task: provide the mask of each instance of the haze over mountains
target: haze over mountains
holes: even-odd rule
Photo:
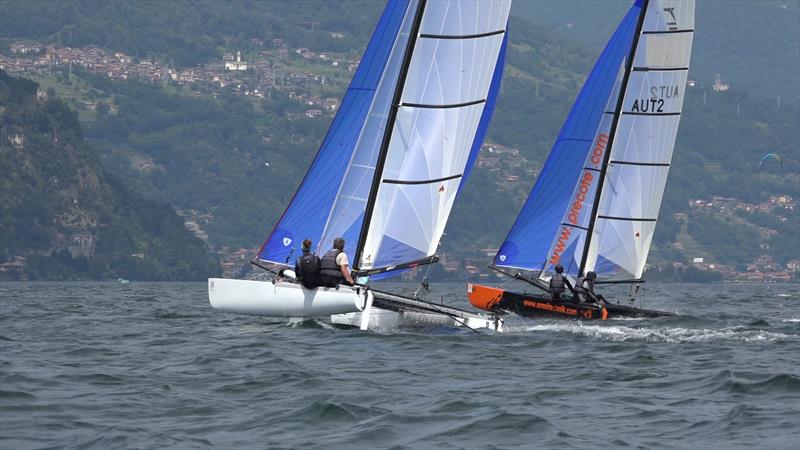
[[[704,0],[696,2],[696,29],[691,68],[692,77],[707,86],[713,83],[715,75],[719,73],[724,81],[739,90],[774,99],[777,95],[796,104],[800,97],[800,2],[789,0]],[[583,43],[594,52],[599,52],[619,20],[630,5],[628,0],[565,0],[557,2],[548,2],[545,8],[541,2],[522,1],[515,3],[512,12],[534,23],[548,27],[575,41]]]
[[[330,123],[333,111],[325,106],[340,97],[352,73],[347,66],[360,56],[383,6],[378,2],[207,2],[194,9],[184,3],[61,2],[35,3],[3,0],[0,34],[8,65],[48,56],[13,53],[12,44],[51,44],[56,48],[96,45],[112,55],[119,52],[131,59],[130,67],[168,67],[187,79],[154,80],[131,73],[126,81],[111,71],[100,71],[78,61],[62,66],[25,66],[20,70],[42,83],[42,90],[67,100],[78,112],[86,136],[108,172],[142,196],[180,210],[186,221],[207,235],[210,247],[224,253],[258,246],[296,188]],[[797,210],[774,204],[773,196],[800,197],[798,113],[797,87],[797,3],[767,2],[770,7],[756,7],[762,2],[734,2],[729,6],[700,3],[690,78],[698,80],[695,88],[687,88],[684,113],[651,263],[689,262],[696,257],[742,270],[763,254],[783,264],[798,256]],[[486,151],[455,208],[442,249],[450,260],[485,265],[491,260],[480,249],[498,246],[512,223],[597,53],[625,10],[628,2],[518,2],[514,4],[506,78],[487,140],[501,150],[499,160]],[[240,51],[251,65],[245,72],[223,71],[222,57]],[[736,199],[726,213],[712,207],[690,208],[689,199],[711,203],[714,196]],[[766,152],[780,153],[784,170],[758,170],[758,161]],[[721,73],[731,89],[719,92],[711,87],[715,73]],[[738,203],[769,206],[755,212],[736,207]],[[503,152],[504,147],[519,149],[519,153]],[[766,77],[760,67],[771,68]]]

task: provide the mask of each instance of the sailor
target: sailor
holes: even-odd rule
[[[578,278],[575,288],[576,298],[580,301],[587,303],[595,303],[599,304],[605,301],[602,295],[596,294],[594,291],[594,287],[597,276],[595,272],[589,270],[586,275]]]
[[[302,256],[297,258],[295,266],[295,274],[298,281],[305,287],[309,289],[313,289],[319,286],[320,258],[311,252],[312,241],[308,239],[305,239],[302,244]]]
[[[549,284],[549,290],[554,301],[558,301],[562,300],[562,296],[568,287],[571,292],[573,289],[568,279],[563,274],[564,269],[562,265],[558,264],[555,267],[555,274],[551,278]]]
[[[344,249],[345,242],[343,238],[339,237],[333,240],[333,248],[322,256],[320,263],[320,281],[322,285],[330,287],[335,287],[339,284],[346,283],[344,284],[353,285],[353,280],[349,268],[349,261]]]

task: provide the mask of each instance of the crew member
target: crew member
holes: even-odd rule
[[[580,301],[588,303],[595,303],[599,304],[605,301],[602,295],[596,294],[594,291],[594,287],[597,276],[595,272],[589,270],[586,275],[578,278],[575,288],[576,298]]]
[[[554,301],[558,301],[562,300],[562,296],[567,288],[571,291],[574,289],[568,279],[563,274],[564,269],[562,265],[558,264],[555,267],[555,274],[551,278],[549,284],[549,290]]]
[[[305,287],[309,289],[313,289],[319,286],[320,258],[311,252],[312,241],[308,239],[305,239],[302,244],[302,256],[298,257],[296,261],[295,268],[296,279]]]
[[[344,249],[345,240],[340,237],[333,240],[333,248],[322,256],[320,263],[320,281],[324,286],[333,287],[343,283],[353,286],[353,280],[349,268],[349,261]]]

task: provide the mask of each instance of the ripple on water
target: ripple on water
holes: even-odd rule
[[[797,341],[799,336],[761,330],[751,330],[740,327],[716,329],[701,329],[674,327],[649,327],[645,326],[637,327],[615,326],[587,324],[582,322],[566,322],[527,326],[525,330],[529,332],[568,333],[600,340],[621,341],[643,341],[672,343],[703,342],[722,340],[732,340],[744,342],[772,342],[786,340]]]

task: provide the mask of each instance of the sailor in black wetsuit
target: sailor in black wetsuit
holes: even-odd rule
[[[313,289],[319,286],[320,258],[311,252],[312,241],[308,239],[304,239],[302,246],[303,255],[296,259],[295,270],[295,275],[297,280],[305,287],[309,289]]]
[[[344,251],[344,246],[345,242],[343,238],[335,238],[333,244],[333,248],[329,251],[321,258],[320,267],[320,280],[323,285],[329,287],[335,287],[339,284],[344,284],[353,285],[353,280],[349,268],[349,261]]]
[[[554,301],[561,301],[563,295],[567,288],[571,291],[574,289],[568,279],[563,274],[564,269],[562,265],[559,264],[555,266],[555,274],[551,278],[549,282],[549,290]]]
[[[587,303],[594,303],[599,304],[605,301],[601,295],[595,293],[594,290],[595,281],[597,277],[595,272],[589,270],[586,275],[578,278],[575,288],[576,298],[580,301]]]

